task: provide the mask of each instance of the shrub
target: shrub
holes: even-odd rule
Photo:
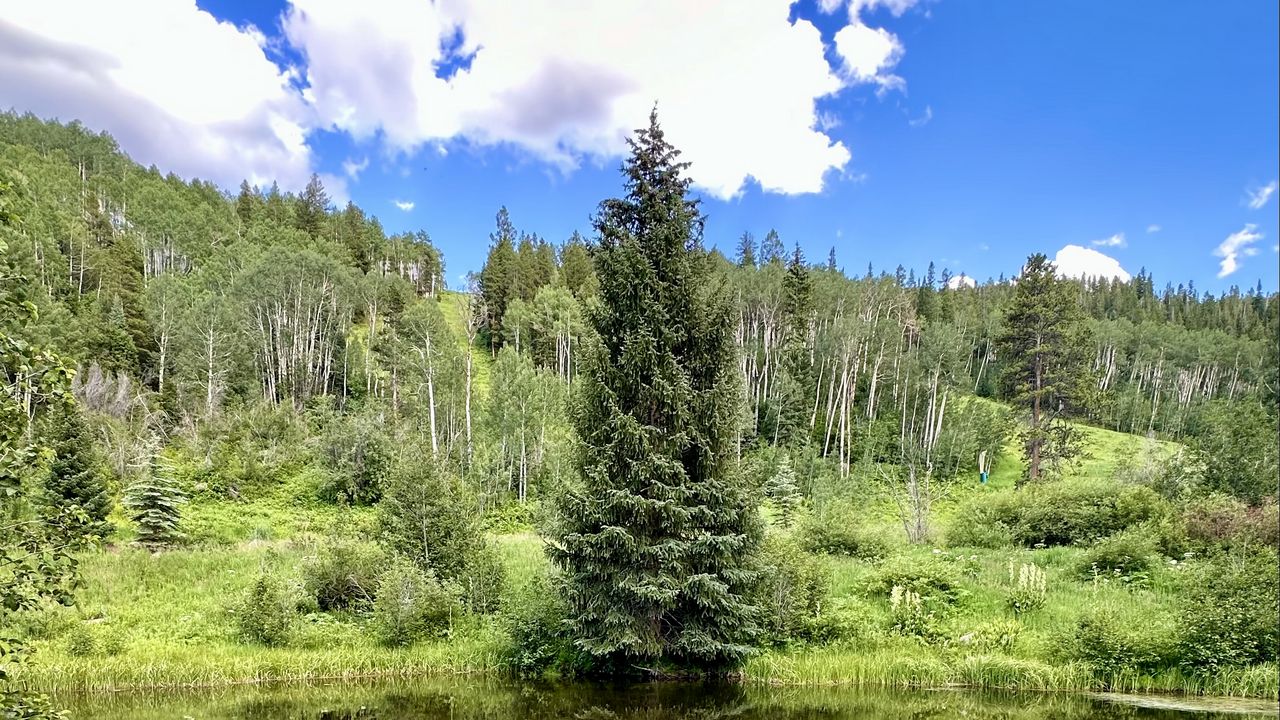
[[[1013,543],[1029,547],[1093,543],[1102,538],[1141,523],[1156,521],[1169,513],[1168,504],[1151,488],[1140,485],[1117,486],[1109,483],[1061,481],[1028,486],[1015,492],[981,495],[963,505],[956,514],[957,519],[948,532],[949,541],[956,545],[992,546],[992,542],[1003,540],[1006,533]]]
[[[282,646],[288,642],[291,627],[294,617],[296,604],[279,580],[273,575],[264,573],[258,577],[233,610],[240,635],[245,640],[269,646]]]
[[[389,646],[404,646],[425,638],[442,636],[450,630],[454,618],[461,613],[460,592],[454,584],[441,582],[409,560],[398,557],[379,577],[373,611],[373,625],[380,640]]]
[[[65,647],[67,654],[73,657],[88,657],[96,654],[98,650],[97,639],[87,625],[83,623],[77,623],[68,632],[65,639]]]
[[[887,560],[872,579],[871,590],[890,593],[896,588],[911,592],[925,599],[949,605],[958,602],[965,593],[960,586],[959,575],[953,567],[935,558],[919,559],[910,556],[896,556]]]
[[[1240,500],[1221,494],[1212,494],[1188,503],[1181,518],[1188,545],[1201,552],[1229,551],[1250,546],[1275,547],[1280,540],[1277,535],[1280,522],[1275,501],[1271,499],[1258,507],[1250,507]]]
[[[1065,639],[1063,649],[1069,658],[1087,663],[1093,670],[1096,677],[1105,680],[1123,672],[1150,672],[1163,665],[1167,649],[1161,639],[1150,633],[1144,635],[1141,624],[1123,622],[1112,613],[1101,611],[1087,614],[1078,619],[1070,633]]]
[[[496,612],[499,608],[501,595],[506,581],[504,565],[497,551],[488,543],[483,543],[468,557],[464,568],[457,581],[461,587],[467,607],[472,613],[485,614]]]
[[[385,555],[376,544],[342,535],[336,535],[323,540],[303,562],[303,582],[306,593],[315,600],[318,609],[325,611],[339,609],[360,607],[372,601],[377,583],[379,571],[384,567]]]
[[[801,548],[812,553],[832,555],[843,555],[873,561],[886,557],[890,553],[891,545],[882,533],[862,526],[849,519],[857,516],[851,512],[842,512],[829,506],[822,510],[802,519],[797,530],[797,537]]]
[[[569,613],[562,594],[553,578],[537,576],[523,587],[504,611],[501,624],[508,637],[508,641],[501,654],[501,663],[507,670],[520,677],[538,677],[552,670],[568,674],[587,667],[588,659],[575,647],[565,626]]]
[[[1153,566],[1153,558],[1156,554],[1155,544],[1150,534],[1139,527],[1117,533],[1099,541],[1089,548],[1079,563],[1077,571],[1081,579],[1105,582],[1115,581],[1127,585],[1143,587],[1148,584]]]
[[[383,418],[376,408],[367,412],[335,418],[328,422],[320,439],[319,457],[329,474],[329,481],[322,488],[321,498],[331,502],[340,500],[354,504],[372,504],[378,500],[392,465],[392,444],[384,429]]]
[[[1033,563],[1023,565],[1015,572],[1012,560],[1009,566],[1010,580],[1014,584],[1006,599],[1008,605],[1015,613],[1020,614],[1039,609],[1044,605],[1047,593],[1047,578],[1043,570]]]
[[[860,603],[852,604],[847,600],[840,600],[824,608],[821,613],[813,619],[807,632],[808,640],[818,644],[862,644],[874,641],[881,629],[870,621],[872,614],[870,608]]]
[[[759,611],[767,642],[782,644],[801,638],[819,614],[822,603],[827,593],[828,578],[826,569],[818,559],[806,553],[794,542],[771,535],[761,545],[758,556],[761,576],[756,592],[755,601]]]
[[[1185,576],[1179,626],[1178,653],[1181,665],[1190,671],[1212,673],[1222,668],[1276,660],[1280,637],[1277,618],[1280,614],[1277,595],[1280,579],[1274,550],[1267,550],[1233,554],[1197,563]]]
[[[455,580],[461,576],[469,559],[477,552],[484,540],[475,521],[476,514],[466,490],[458,480],[440,472],[430,460],[399,465],[385,484],[384,495],[378,506],[378,517],[382,541],[393,551],[411,559],[423,569],[442,579]]]

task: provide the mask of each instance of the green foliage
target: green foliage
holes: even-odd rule
[[[941,619],[935,609],[937,604],[910,589],[894,584],[889,593],[890,604],[889,627],[890,632],[896,635],[919,638],[923,640],[936,640],[942,636]]]
[[[467,607],[471,612],[478,614],[489,614],[498,611],[506,582],[506,572],[499,555],[490,543],[483,542],[472,550],[466,559],[462,572],[457,576],[456,581],[460,587]]]
[[[577,648],[566,631],[569,620],[569,609],[564,600],[563,591],[551,576],[537,575],[517,591],[504,610],[501,621],[508,639],[503,649],[501,662],[504,668],[519,677],[539,677],[553,672],[570,676],[590,668],[590,658]]]
[[[392,473],[377,509],[382,542],[394,553],[405,556],[424,570],[444,580],[459,580],[470,560],[484,547],[476,521],[475,504],[459,481],[437,469],[429,459],[424,458],[414,462],[406,461],[398,465]]]
[[[910,555],[896,555],[887,559],[876,572],[871,581],[870,590],[890,594],[897,588],[901,591],[908,591],[922,599],[946,605],[954,604],[965,596],[966,592],[961,586],[959,574],[951,564],[932,557],[923,559]]]
[[[263,573],[258,577],[233,610],[241,637],[248,641],[270,646],[282,646],[288,643],[296,609],[296,602],[282,582],[272,573]]]
[[[760,613],[760,620],[766,641],[779,646],[804,637],[818,616],[827,595],[830,580],[828,571],[820,560],[804,552],[795,542],[776,536],[770,536],[761,544],[758,557],[760,576],[758,585],[755,591],[754,602]]]
[[[1151,573],[1156,565],[1157,553],[1154,540],[1144,527],[1136,527],[1120,531],[1100,540],[1090,547],[1077,566],[1077,574],[1080,579],[1098,582],[1117,582],[1125,585],[1144,586],[1149,583]]]
[[[1257,402],[1228,402],[1220,400],[1209,405],[1199,419],[1200,430],[1193,443],[1198,458],[1204,465],[1204,483],[1210,489],[1229,494],[1254,504],[1269,496],[1274,497],[1277,489],[1276,479],[1280,476],[1280,461],[1276,438],[1280,434],[1275,407],[1267,409]]]
[[[880,560],[890,554],[890,541],[881,531],[862,525],[854,509],[841,503],[828,503],[813,513],[802,518],[797,531],[797,538],[802,548],[808,552],[831,555],[843,555],[870,561]]]
[[[1088,663],[1097,678],[1107,682],[1123,672],[1153,672],[1166,663],[1170,652],[1169,639],[1143,625],[1126,622],[1112,612],[1105,610],[1096,610],[1085,614],[1079,618],[1069,634],[1062,639],[1059,649],[1067,658]]]
[[[64,640],[66,653],[73,657],[88,657],[97,654],[99,649],[97,639],[87,624],[82,622],[73,625]]]
[[[1192,501],[1184,508],[1181,517],[1181,528],[1188,543],[1198,552],[1212,552],[1250,547],[1277,547],[1280,543],[1280,517],[1277,504],[1273,499],[1265,500],[1261,506],[1251,507],[1241,501],[1226,495],[1212,494]]]
[[[173,468],[165,458],[157,457],[153,462],[150,470],[137,477],[127,488],[122,501],[129,513],[129,517],[136,525],[138,542],[144,546],[154,550],[174,545],[184,537],[179,525],[181,518],[181,506],[186,500],[186,496],[173,480]]]
[[[970,633],[961,638],[961,642],[981,651],[990,652],[1012,653],[1017,645],[1023,631],[1022,625],[1016,621],[1007,619],[995,619],[983,623]]]
[[[322,498],[331,501],[341,500],[357,505],[372,504],[379,499],[393,463],[391,444],[385,429],[385,416],[376,409],[369,412],[336,418],[327,425],[320,440],[320,455],[323,463],[330,474],[330,481],[322,490]]]
[[[1280,573],[1277,569],[1276,550],[1272,548],[1234,553],[1196,564],[1184,579],[1184,591],[1179,618],[1178,652],[1183,667],[1196,673],[1213,673],[1228,667],[1237,667],[1260,662],[1275,662],[1280,644],[1280,599]]]
[[[1013,585],[1006,598],[1006,604],[1018,615],[1040,609],[1044,606],[1047,594],[1047,578],[1045,572],[1034,563],[1022,564],[1015,573],[1013,562],[1009,567],[1010,580]]]
[[[1158,521],[1169,512],[1168,504],[1149,487],[1138,485],[1117,485],[1110,483],[1060,481],[1022,488],[1015,492],[978,496],[964,503],[957,511],[947,534],[948,540],[953,546],[998,547],[1007,539],[1024,546],[1047,546],[1091,543],[1124,529],[1146,522]]]
[[[750,494],[733,467],[736,450],[737,372],[729,309],[708,278],[708,260],[698,243],[702,221],[676,150],[666,142],[654,113],[648,128],[638,131],[625,167],[627,197],[603,201],[596,219],[595,259],[601,302],[591,321],[599,338],[579,379],[580,403],[574,419],[581,442],[581,485],[564,494],[550,553],[564,569],[571,631],[579,647],[598,659],[600,669],[634,673],[634,666],[657,662],[716,672],[743,660],[757,631],[748,595],[754,576],[748,564],[761,532]]]
[[[1003,361],[1003,384],[1013,400],[1030,418],[1024,434],[1028,478],[1033,481],[1040,479],[1045,461],[1052,465],[1069,458],[1077,452],[1068,427],[1062,421],[1063,414],[1077,411],[1088,404],[1090,395],[1088,366],[1090,339],[1074,283],[1057,277],[1056,267],[1042,253],[1030,255],[1021,271],[1004,319],[1004,328],[998,339],[998,351]]]
[[[777,513],[779,526],[790,529],[803,505],[804,499],[797,486],[795,472],[788,454],[784,452],[777,459],[772,471],[764,483],[763,492],[766,499]]]
[[[84,526],[76,530],[92,537],[103,537],[111,530],[106,518],[112,505],[103,473],[99,469],[90,431],[81,414],[76,408],[61,408],[53,415],[49,434],[52,438],[53,458],[49,466],[49,474],[45,482],[46,499],[55,507],[70,505],[80,508],[85,516]]]
[[[386,564],[386,555],[377,544],[342,534],[333,534],[311,548],[302,565],[304,589],[321,610],[358,609],[365,607],[373,600],[379,574]]]
[[[373,626],[382,643],[393,646],[409,645],[424,639],[443,636],[451,629],[454,619],[463,611],[459,598],[460,592],[455,584],[440,581],[432,574],[423,570],[414,563],[398,557],[378,577],[376,594],[373,605]]]

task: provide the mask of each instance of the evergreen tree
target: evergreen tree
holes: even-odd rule
[[[297,227],[313,238],[318,238],[323,225],[329,205],[329,198],[318,175],[313,173],[303,192],[298,199],[295,220]]]
[[[235,211],[237,216],[243,224],[247,226],[253,219],[254,211],[257,200],[257,194],[249,184],[247,180],[243,180],[240,186],[238,195],[235,206]]]
[[[172,468],[158,456],[149,471],[141,475],[130,484],[124,495],[123,503],[128,511],[130,519],[136,524],[139,544],[153,550],[173,545],[184,537],[179,527],[181,516],[181,506],[187,500],[173,479]]]
[[[559,500],[560,520],[550,554],[564,569],[571,632],[578,647],[596,659],[598,671],[626,672],[666,663],[706,670],[721,670],[742,661],[758,631],[748,595],[756,576],[749,563],[760,538],[759,518],[734,467],[739,396],[729,308],[709,281],[709,260],[700,243],[702,219],[696,202],[687,198],[688,181],[676,149],[667,143],[655,114],[631,142],[632,154],[624,166],[626,197],[602,202],[595,223],[600,238],[595,257],[602,303],[591,319],[600,337],[582,375],[580,405],[574,418],[581,441],[581,484]]]
[[[453,580],[461,576],[469,560],[484,543],[463,487],[457,481],[444,475],[428,458],[413,464],[403,464],[391,473],[378,506],[378,514],[383,540],[391,550],[408,558],[417,566],[443,580]]]
[[[776,230],[771,229],[767,234],[761,245],[761,262],[766,264],[779,265],[783,264],[785,260],[785,249],[780,238]]]
[[[767,480],[763,489],[763,494],[774,507],[778,514],[779,524],[786,529],[791,527],[803,501],[803,497],[798,488],[794,469],[788,453],[782,452],[777,461],[774,471]]]
[[[75,407],[67,407],[54,414],[49,431],[54,455],[45,484],[47,499],[54,508],[62,509],[72,505],[84,513],[83,523],[76,529],[86,536],[104,537],[110,529],[106,519],[112,505],[105,480],[97,465],[89,429],[81,413]]]
[[[578,300],[595,295],[597,291],[595,275],[589,251],[581,235],[576,230],[561,251],[559,279],[564,286]]]
[[[833,245],[830,249],[827,261],[827,270],[834,272],[837,270],[837,264],[835,247]]]
[[[749,231],[744,231],[739,241],[737,248],[737,261],[739,266],[744,268],[749,267],[754,268],[756,265],[756,251],[754,237]]]
[[[1029,257],[1020,275],[998,339],[998,354],[1004,364],[1003,383],[1013,402],[1028,411],[1028,424],[1024,436],[1028,479],[1034,481],[1041,477],[1044,460],[1056,463],[1070,457],[1074,449],[1071,429],[1062,419],[1087,401],[1091,342],[1073,282],[1056,277],[1056,268],[1045,255],[1037,253]]]
[[[495,233],[491,234],[491,246],[485,263],[480,273],[480,288],[487,314],[485,321],[491,347],[495,351],[502,343],[502,318],[510,301],[514,299],[513,287],[517,274],[517,258],[515,250],[515,231],[506,208],[502,206],[496,216],[497,227]]]

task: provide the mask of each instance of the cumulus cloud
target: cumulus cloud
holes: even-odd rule
[[[415,206],[415,202],[411,201],[394,200],[393,203],[396,207],[402,211],[408,212],[412,210]]]
[[[430,141],[461,138],[478,145],[514,145],[567,171],[586,160],[613,158],[626,151],[625,136],[644,123],[656,100],[667,136],[693,164],[690,175],[699,186],[717,197],[734,197],[752,177],[767,191],[790,193],[818,192],[828,171],[844,169],[851,151],[825,134],[815,104],[851,83],[826,61],[820,32],[807,20],[788,21],[790,1],[695,3],[673,0],[572,4],[546,0],[511,3],[494,0],[471,0],[434,4],[397,0],[355,4],[337,0],[294,0],[283,21],[286,38],[306,56],[306,96],[326,125],[362,138],[380,135],[394,150],[412,150]]]
[[[1249,208],[1256,210],[1265,206],[1278,187],[1278,181],[1274,180],[1266,185],[1247,191],[1247,195],[1246,202]]]
[[[969,277],[963,273],[950,277],[945,285],[948,289],[971,288],[976,287],[977,283],[973,278]]]
[[[916,0],[849,0],[823,3],[826,10],[847,9],[847,19],[829,46],[811,21],[791,18],[791,0],[689,3],[684,0],[619,0],[608,3],[482,0],[287,0],[279,38],[217,20],[190,0],[139,0],[125,5],[52,0],[14,4],[0,20],[0,104],[65,119],[75,118],[112,133],[136,160],[233,187],[244,176],[256,184],[278,179],[286,189],[300,189],[317,166],[307,138],[318,130],[336,130],[391,156],[429,146],[445,153],[449,143],[518,148],[567,172],[586,162],[611,162],[627,150],[625,138],[643,124],[656,101],[668,138],[685,153],[695,184],[715,197],[732,198],[754,179],[766,191],[786,194],[819,192],[832,171],[846,178],[851,150],[828,134],[835,122],[819,113],[817,103],[859,84],[883,91],[904,86],[893,70],[904,50],[899,37],[865,19],[874,8],[901,16]],[[345,196],[345,180],[356,180],[369,160],[349,158],[329,193]],[[297,53],[299,68],[281,66],[279,58]]]
[[[1055,254],[1054,262],[1059,276],[1073,278],[1092,278],[1117,279],[1127,282],[1133,276],[1120,265],[1119,261],[1094,249],[1072,244],[1067,244]]]
[[[1257,232],[1255,224],[1249,223],[1242,229],[1228,236],[1214,251],[1214,255],[1221,258],[1219,271],[1217,276],[1222,279],[1239,269],[1241,256],[1256,256],[1257,250],[1253,245],[1265,236],[1261,233]]]
[[[244,178],[258,185],[277,180],[287,189],[301,190],[312,172],[313,159],[305,140],[312,113],[291,85],[292,70],[279,68],[266,54],[267,39],[255,28],[239,28],[198,9],[194,0],[137,0],[124,7],[110,3],[51,0],[9,4],[0,20],[0,105],[68,121],[77,118],[91,128],[109,131],[135,160],[189,177],[200,177],[232,188]]]
[[[1120,232],[1106,238],[1098,239],[1091,242],[1092,245],[1098,247],[1116,247],[1123,248],[1127,245],[1124,232]]]

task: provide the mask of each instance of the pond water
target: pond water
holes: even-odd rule
[[[1218,718],[1276,717],[1276,704],[1264,701],[1201,700],[1161,697],[1034,693],[995,693],[954,690],[879,690],[854,688],[748,687],[725,684],[685,683],[655,683],[627,685],[517,683],[465,678],[447,680],[431,679],[276,686],[247,686],[188,692],[138,692],[64,696],[56,698],[78,720],[158,720],[162,719],[227,720],[546,720],[565,718],[584,720],[884,720],[892,718],[998,718],[1002,720],[1184,720]]]

